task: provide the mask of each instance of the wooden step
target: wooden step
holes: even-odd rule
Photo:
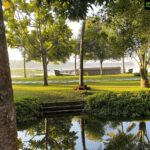
[[[48,111],[44,111],[43,114],[48,113],[60,113],[69,112],[73,112],[82,111],[84,109],[70,109],[68,110],[58,110]]]
[[[47,118],[56,117],[60,117],[73,116],[77,116],[83,114],[82,112],[73,112],[71,113],[67,113],[61,114],[63,113],[59,114],[42,114],[37,117],[39,118]]]
[[[63,110],[76,109],[83,109],[84,107],[84,106],[80,104],[81,105],[74,105],[60,106],[50,106],[52,107],[48,106],[47,107],[45,106],[46,107],[42,107],[38,110],[41,111],[48,111],[59,110]]]
[[[53,116],[57,116],[60,115],[58,116],[70,115],[77,114],[75,115],[80,114],[84,111],[80,110],[65,110],[63,111],[54,111],[50,112],[52,111],[48,112],[44,112],[39,114],[38,117],[44,117]]]
[[[61,114],[66,113],[78,112],[82,112],[83,109],[75,109],[73,110],[64,110],[50,111],[46,111],[42,113],[45,114],[58,114],[63,113]]]
[[[84,108],[84,106],[85,102],[83,101],[77,101],[75,102],[67,102],[51,103],[42,103],[38,110],[37,109],[38,115],[37,113],[38,117],[56,116],[61,116],[65,115],[78,114],[83,112]]]
[[[41,103],[42,108],[43,107],[54,106],[60,106],[73,105],[77,105],[81,104],[82,105],[83,104],[84,106],[85,102],[86,101],[77,101],[73,102],[63,102],[49,103]]]

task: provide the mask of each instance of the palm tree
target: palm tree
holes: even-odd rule
[[[13,95],[11,79],[10,74],[9,62],[7,48],[5,33],[4,22],[2,6],[2,0],[0,0],[0,149],[3,150],[17,150],[17,140],[16,119],[13,102]]]

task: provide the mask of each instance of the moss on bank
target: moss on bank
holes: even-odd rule
[[[86,107],[88,110],[90,112],[95,116],[103,118],[106,117],[123,117],[131,119],[132,118],[145,117],[149,117],[150,115],[150,93],[149,91],[133,92],[117,92],[107,91],[103,91],[88,97]]]

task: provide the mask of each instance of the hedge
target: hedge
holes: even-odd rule
[[[133,92],[116,92],[108,91],[104,91],[97,94],[87,97],[86,108],[86,109],[94,115],[100,117],[120,117],[131,118],[142,117],[146,117],[150,116],[150,93],[149,91]]]
[[[37,116],[38,112],[37,112],[39,105],[39,99],[36,97],[25,97],[19,100],[15,101],[15,107],[16,113],[17,123],[29,122],[37,120]]]

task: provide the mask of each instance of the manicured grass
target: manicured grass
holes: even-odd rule
[[[83,98],[83,94],[80,94],[84,91],[75,91],[74,89],[78,84],[78,76],[51,76],[50,75],[49,80],[56,81],[73,81],[75,80],[77,82],[69,83],[58,83],[51,83],[46,87],[41,84],[43,83],[32,84],[32,82],[30,83],[23,83],[17,84],[17,83],[13,85],[14,92],[14,96],[15,100],[21,99],[25,97],[38,97],[42,101],[48,101],[52,102],[59,101],[71,101],[82,100]],[[133,91],[150,90],[150,89],[144,89],[140,88],[140,80],[134,80],[135,77],[131,74],[121,74],[119,75],[107,75],[99,76],[101,75],[95,76],[85,76],[86,84],[92,89],[88,92],[95,93],[96,93],[100,91]],[[12,80],[17,82],[22,81],[22,82],[27,81],[39,81],[43,82],[42,77],[35,77],[33,78],[26,78],[28,79],[20,78],[13,78]],[[124,80],[128,78],[132,78],[129,80]]]
[[[49,102],[66,101],[74,101],[83,100],[83,96],[82,96],[81,92],[74,91],[73,88],[75,86],[71,85],[67,85],[69,86],[63,85],[58,85],[60,86],[53,84],[55,85],[52,85],[45,87],[42,85],[13,85],[14,93],[14,97],[15,101],[19,101],[19,100],[24,98],[25,97],[37,97],[42,102]]]

